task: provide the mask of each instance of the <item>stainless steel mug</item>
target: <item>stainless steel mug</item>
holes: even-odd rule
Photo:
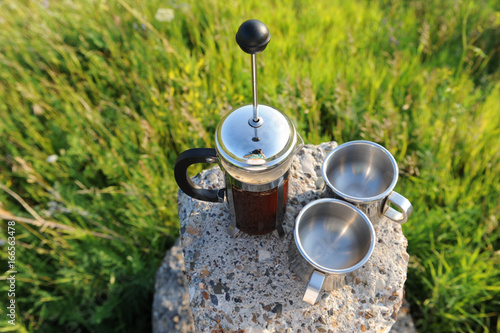
[[[320,199],[311,202],[304,207],[296,218],[294,232],[294,238],[290,244],[288,252],[291,270],[304,281],[308,283],[302,300],[312,305],[318,301],[321,289],[329,291],[345,286],[345,275],[359,268],[367,262],[373,251],[376,238],[374,228],[366,215],[360,210],[347,202],[335,199]]]
[[[328,154],[323,163],[322,170],[323,177],[328,186],[333,192],[335,197],[350,202],[363,211],[370,219],[373,224],[379,221],[381,217],[385,216],[395,222],[402,224],[406,222],[413,212],[413,208],[409,200],[393,190],[398,180],[398,167],[394,158],[387,149],[378,144],[368,141],[351,141],[338,146]],[[390,203],[396,206],[399,211],[389,206]]]

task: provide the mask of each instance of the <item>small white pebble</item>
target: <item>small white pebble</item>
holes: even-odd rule
[[[386,287],[386,283],[381,279],[377,279],[376,282],[376,288],[379,290],[384,289]]]
[[[258,251],[259,261],[263,261],[268,259],[271,258],[271,253],[268,251],[264,250],[260,250]]]

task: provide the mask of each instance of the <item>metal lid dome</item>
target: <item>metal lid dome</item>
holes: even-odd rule
[[[254,127],[249,124],[249,120],[252,116],[253,112],[253,105],[246,105],[235,110],[225,115],[219,124],[216,134],[216,148],[219,156],[224,162],[228,163],[237,168],[243,170],[256,172],[270,169],[276,166],[293,155],[298,144],[302,144],[302,139],[298,135],[294,126],[290,119],[285,115],[279,111],[271,107],[264,105],[259,105],[259,115],[264,121],[260,127]]]

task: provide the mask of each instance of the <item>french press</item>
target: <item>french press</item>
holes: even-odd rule
[[[244,52],[251,54],[253,105],[246,105],[225,114],[218,125],[215,136],[216,148],[194,148],[183,152],[178,156],[175,166],[175,177],[178,185],[183,192],[196,199],[214,202],[226,202],[233,217],[228,230],[232,236],[239,230],[251,235],[261,235],[276,231],[280,237],[284,235],[282,226],[287,200],[289,181],[289,172],[293,156],[303,145],[303,141],[290,119],[284,114],[269,106],[258,104],[257,89],[256,54],[262,52],[270,41],[271,36],[266,26],[258,20],[248,20],[241,25],[236,35],[236,41]],[[193,183],[187,172],[187,168],[193,163],[219,163],[225,177],[225,188],[216,190],[203,189]]]

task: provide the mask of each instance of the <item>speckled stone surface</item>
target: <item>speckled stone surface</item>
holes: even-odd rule
[[[332,292],[322,292],[321,300],[314,306],[301,301],[306,284],[295,276],[289,269],[287,250],[289,242],[293,239],[294,220],[301,208],[311,201],[328,195],[321,177],[321,164],[326,154],[337,145],[332,142],[314,146],[306,146],[295,155],[291,170],[288,202],[284,224],[286,236],[280,239],[271,234],[263,236],[251,236],[240,232],[232,239],[226,231],[230,221],[230,214],[225,204],[211,203],[195,200],[179,191],[179,216],[181,223],[181,238],[190,300],[196,332],[389,332],[396,319],[402,303],[404,285],[409,257],[406,251],[407,241],[402,232],[400,225],[385,219],[374,224],[377,236],[377,242],[372,257],[363,267],[347,276],[347,286]],[[202,187],[219,188],[224,186],[223,175],[219,168],[215,167],[196,176],[193,180]]]
[[[153,303],[152,319],[153,333],[194,333],[194,323],[191,308],[189,302],[190,299],[187,290],[187,281],[185,275],[184,256],[178,240],[174,246],[166,254],[161,266],[158,269],[155,278],[155,291]]]
[[[178,241],[166,254],[162,264],[158,270],[156,276],[155,291],[153,305],[152,319],[153,333],[196,333],[191,308],[189,302],[189,295],[187,287],[187,280],[184,274],[185,269],[184,264],[184,257]],[[398,313],[396,321],[392,327],[389,333],[417,333],[411,316],[408,302],[403,298],[403,303]]]

